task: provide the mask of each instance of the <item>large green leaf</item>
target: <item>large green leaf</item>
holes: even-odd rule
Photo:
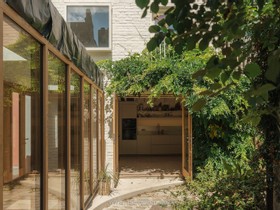
[[[153,25],[149,27],[149,32],[152,33],[156,33],[160,31],[160,27],[157,25]]]
[[[146,17],[148,9],[148,7],[146,7],[142,14],[141,18],[142,18]]]
[[[154,2],[153,2],[150,7],[150,8],[153,13],[157,13],[159,11],[159,7],[158,3]]]
[[[206,37],[202,37],[204,38],[199,42],[199,49],[203,51],[208,47],[210,39],[209,38],[205,36]]]
[[[142,9],[148,6],[149,2],[149,0],[135,0],[137,6]]]
[[[162,5],[166,6],[168,4],[168,0],[160,0]]]
[[[252,79],[260,75],[261,75],[261,70],[258,64],[254,63],[250,63],[246,65],[244,69],[244,74],[245,72],[246,76]]]
[[[220,78],[221,76],[221,82],[225,85],[228,80],[230,76],[230,73],[226,71],[224,71],[223,73],[222,71]]]
[[[221,88],[223,86],[219,83],[213,83],[215,84],[211,84],[210,87],[212,90],[216,90]]]
[[[276,54],[269,57],[268,62],[268,69],[265,74],[265,77],[270,81],[274,83],[277,83],[278,77],[279,79],[280,69],[280,62],[278,53],[276,51]]]
[[[195,79],[199,78],[197,77],[202,77],[206,74],[206,70],[204,69],[200,70],[199,70],[192,74],[192,78]]]
[[[222,69],[217,67],[213,67],[213,68],[207,70],[207,72],[206,76],[209,78],[213,80],[214,79],[218,78],[222,70]]]
[[[241,72],[239,71],[234,71],[232,74],[232,79],[237,82],[238,81],[239,81],[241,76]]]
[[[266,94],[270,91],[274,90],[276,88],[273,84],[269,83],[267,83],[263,85],[254,90],[253,93],[255,96],[258,96]]]
[[[154,37],[152,38],[151,38],[147,44],[147,48],[149,51],[153,51],[158,45],[157,43],[158,43],[157,39]]]
[[[197,41],[198,37],[196,36],[190,36],[186,38],[188,39],[186,41],[187,45],[187,49],[189,50],[193,50],[196,46],[196,44],[198,40]]]
[[[207,95],[208,96],[213,94],[213,91],[209,90],[207,90],[200,92],[199,95]]]
[[[168,13],[170,14],[167,14],[165,18],[166,22],[169,26],[173,24],[174,20],[175,20],[174,15],[173,13]]]
[[[207,102],[205,98],[201,98],[197,100],[192,106],[192,110],[195,111],[199,111],[204,107]]]

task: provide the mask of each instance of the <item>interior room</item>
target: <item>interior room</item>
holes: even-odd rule
[[[148,98],[140,97],[142,98],[131,98],[119,99],[119,127],[119,159],[120,177],[127,177],[136,176],[140,177],[155,176],[161,178],[169,176],[180,176],[182,164],[182,115],[181,102],[173,97],[162,97],[159,99],[155,99],[152,104],[148,104]]]

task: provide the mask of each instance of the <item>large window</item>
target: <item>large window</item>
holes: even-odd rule
[[[41,95],[40,87],[41,71],[40,61],[41,53],[41,49],[40,44],[24,31],[17,26],[9,19],[5,17],[3,24],[3,41],[4,45],[3,52],[3,58],[4,64],[3,68],[4,90],[4,95],[3,102],[4,106],[3,115],[4,122],[3,135],[3,144],[4,148],[3,155],[4,170],[3,179],[4,184],[3,191],[3,209],[7,209],[36,210],[40,209],[40,197],[41,187],[40,183],[41,175],[41,145],[42,141],[41,134],[41,105],[40,101]]]
[[[109,6],[67,6],[67,21],[72,29],[79,39],[84,45],[85,47],[94,49],[98,49],[102,48],[109,49],[110,47],[110,17]]]
[[[79,210],[88,208],[93,192],[97,190],[97,177],[101,152],[96,146],[101,145],[103,124],[103,93],[89,78],[75,67],[72,63],[56,50],[41,36],[27,24],[13,11],[5,12],[6,6],[0,10],[3,15],[0,26],[1,52],[0,84],[2,85],[0,93],[1,124],[0,131],[0,154],[1,168],[0,172],[1,182],[0,186],[1,194],[0,209],[15,210],[37,210],[42,209],[57,210],[72,209]],[[97,37],[96,42],[101,44],[102,40]],[[99,98],[96,92],[100,91]],[[11,13],[11,17],[5,16]]]
[[[71,98],[71,150],[71,170],[70,175],[71,181],[70,179],[71,185],[70,189],[71,197],[71,209],[80,210],[80,188],[81,158],[81,119],[82,115],[81,114],[81,77],[77,74],[73,72],[71,75],[71,84],[70,88]]]
[[[97,127],[97,118],[98,114],[97,105],[98,104],[97,97],[97,91],[98,90],[94,89],[91,91],[93,92],[92,97],[92,122],[91,120],[92,126],[92,147],[92,151],[93,161],[92,165],[93,169],[92,180],[93,184],[93,188],[97,188],[98,180],[97,182],[98,174],[98,145],[97,138],[98,140]]]
[[[84,93],[84,109],[83,113],[84,127],[84,201],[86,202],[90,196],[91,192],[91,184],[90,179],[91,177],[90,170],[91,172],[90,161],[91,160],[90,155],[91,150],[90,148],[91,144],[90,139],[90,116],[91,118],[90,112],[91,114],[90,105],[90,87],[89,83],[85,82],[84,83],[84,89],[83,87]]]
[[[66,71],[65,64],[55,56],[51,53],[49,53],[48,58],[48,126],[48,208],[55,210],[65,209],[65,182],[66,160],[66,118],[66,114],[67,110],[65,109],[66,105]]]

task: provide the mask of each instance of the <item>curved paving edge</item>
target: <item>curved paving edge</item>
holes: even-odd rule
[[[178,181],[170,183],[166,183],[154,186],[147,187],[133,191],[125,193],[109,198],[106,200],[100,203],[95,206],[93,202],[92,206],[88,209],[91,210],[101,210],[107,207],[108,207],[114,203],[119,202],[123,200],[131,198],[140,194],[159,190],[175,186],[181,185],[185,183],[185,181],[178,180]],[[94,200],[93,201],[94,203]]]

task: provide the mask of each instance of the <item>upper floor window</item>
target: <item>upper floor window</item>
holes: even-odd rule
[[[67,6],[67,21],[74,32],[82,43],[83,43],[86,48],[93,49],[110,49],[110,17],[109,6],[74,6],[70,5],[72,6]]]

